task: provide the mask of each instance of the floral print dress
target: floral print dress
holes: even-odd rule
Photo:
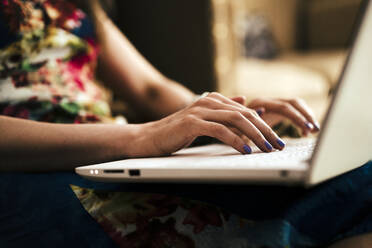
[[[80,186],[72,185],[69,189],[79,201],[81,205],[113,241],[119,247],[137,248],[141,247],[152,248],[180,247],[185,248],[272,247],[278,248],[301,247],[316,247],[343,238],[372,230],[372,216],[367,209],[372,207],[371,189],[372,185],[368,179],[371,175],[372,164],[368,163],[360,170],[336,180],[329,185],[323,185],[283,211],[276,217],[247,220],[226,211],[216,206],[173,195],[107,190],[91,187]],[[85,13],[76,7],[71,1],[53,0],[0,0],[0,114],[3,115],[39,121],[58,123],[101,123],[112,122],[125,123],[125,119],[112,117],[109,105],[110,95],[95,81],[95,69],[99,49],[95,39],[94,26]],[[2,242],[4,230],[13,225],[29,228],[34,235],[41,228],[36,224],[45,214],[35,213],[38,207],[30,209],[26,206],[32,197],[21,197],[28,194],[37,195],[33,190],[34,185],[46,195],[54,195],[53,191],[34,183],[33,178],[37,178],[38,182],[44,181],[46,185],[64,179],[59,175],[1,175],[0,190],[5,190],[9,195],[0,194],[0,220],[12,215],[14,211],[7,208],[1,210],[2,203],[14,199],[6,204],[26,201],[14,209],[22,209],[23,218],[16,217],[9,220],[4,227],[0,221],[0,246],[5,247]],[[257,194],[249,188],[241,197],[231,200],[235,206],[259,205],[259,198],[265,196],[262,190]],[[72,227],[74,221],[71,216],[79,216],[75,214],[67,213],[61,217],[52,212],[47,219],[51,222],[56,215],[59,219],[51,228],[62,223]],[[349,203],[352,214],[335,218],[331,215],[339,210],[339,202]],[[63,207],[46,205],[46,209],[55,209],[60,213],[74,201],[68,197],[59,199],[64,203]],[[6,182],[12,181],[29,186],[25,188],[14,187]],[[51,235],[42,238],[50,240],[46,243],[56,242],[52,237],[60,237],[59,233],[52,232],[55,236]],[[78,182],[84,179],[75,175],[68,175],[72,182]],[[20,234],[13,232],[14,240],[26,237],[23,230]],[[327,213],[332,222],[319,217],[319,213]],[[23,219],[36,219],[35,228],[32,221],[24,223]],[[267,213],[270,206],[263,204],[262,209]],[[99,244],[89,243],[89,247],[100,247]],[[256,212],[247,210],[250,216],[255,216]],[[62,197],[64,190],[60,190],[58,197]],[[224,199],[221,192],[216,199]],[[68,228],[63,231],[67,234],[72,231]],[[357,192],[363,192],[364,195],[355,196]],[[79,229],[91,229],[79,225]],[[41,200],[32,203],[38,205]],[[28,215],[24,214],[28,211],[33,211]]]
[[[0,32],[4,38],[0,42],[0,114],[16,117],[41,121],[60,123],[74,123],[105,122],[112,121],[108,104],[109,96],[95,81],[95,70],[98,52],[98,47],[95,40],[93,25],[84,12],[78,9],[72,4],[66,1],[52,0],[48,1],[40,0],[31,1],[13,0],[1,0],[0,17]]]
[[[95,81],[95,69],[99,49],[95,39],[94,26],[86,14],[69,1],[55,0],[0,0],[0,32],[5,38],[0,39],[0,114],[2,115],[47,122],[60,123],[100,123],[111,122],[126,123],[122,118],[113,118],[110,113],[109,94]],[[229,216],[218,208],[164,195],[132,193],[108,193],[71,186],[85,208],[103,227],[106,232],[119,244],[126,247],[151,247],[150,243],[155,241],[161,247],[185,247],[196,247],[192,237],[201,232],[208,226],[221,228]],[[153,235],[153,229],[160,234],[155,236],[153,241],[151,238],[142,239],[138,237],[144,234]],[[191,225],[189,230],[183,229],[190,235],[179,233],[175,225],[182,229],[182,226]]]

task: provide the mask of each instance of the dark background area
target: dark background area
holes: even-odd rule
[[[213,17],[211,0],[194,0],[180,1],[170,0],[152,1],[146,0],[126,1],[112,0],[103,2],[110,2],[114,5],[110,12],[116,24],[135,46],[157,69],[170,78],[181,83],[196,93],[201,93],[205,91],[215,91],[217,83],[214,65],[214,45],[212,33]],[[350,20],[354,20],[358,12],[359,4],[337,4],[337,1],[329,0],[310,0],[301,2],[298,13],[296,39],[296,48],[303,51],[326,49],[345,48],[349,47],[353,24]],[[330,7],[316,7],[320,4],[326,5]]]
[[[157,69],[170,78],[176,80],[197,93],[201,93],[205,91],[213,91],[216,87],[216,82],[214,70],[212,31],[212,14],[210,1],[206,0],[189,0],[185,1],[163,0],[159,1],[138,0],[134,1],[115,1],[114,18],[115,22],[122,31],[136,47]]]
[[[317,49],[349,48],[352,42],[352,35],[359,21],[358,17],[360,16],[362,0],[349,0],[348,4],[341,4],[341,0],[309,0],[301,2],[299,6],[297,30],[297,48],[302,50]],[[322,7],[322,5],[326,6],[328,7]],[[365,0],[364,3],[368,3]]]

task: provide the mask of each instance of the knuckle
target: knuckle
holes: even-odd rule
[[[291,104],[290,104],[286,102],[282,102],[281,104],[280,102],[280,108],[287,111],[291,109]]]
[[[238,147],[240,145],[241,141],[240,137],[239,137],[236,135],[235,135],[232,141],[232,146]]]
[[[226,127],[222,126],[224,125],[219,124],[215,124],[213,127],[212,125],[211,132],[217,136],[222,136],[226,135]]]
[[[278,135],[271,127],[267,126],[269,134],[276,139],[280,137]]]
[[[259,117],[259,116],[256,111],[252,110],[251,111],[250,109],[246,111],[245,116],[249,119],[253,119]]]
[[[231,114],[230,118],[234,121],[240,121],[245,118],[244,117],[244,116],[238,111],[232,111]]]
[[[201,113],[202,113],[202,107],[195,105],[197,106],[193,106],[189,111],[189,114],[193,115],[197,115],[196,116]]]
[[[184,117],[183,122],[184,125],[186,126],[190,126],[194,124],[195,122],[196,124],[197,118],[197,117],[192,114],[188,114],[188,115]]]
[[[265,148],[265,144],[264,146],[266,140],[264,140],[266,139],[260,136],[261,135],[257,135],[255,136],[253,137],[255,138],[252,138],[253,141],[256,145],[258,147],[262,150],[262,148]]]
[[[265,140],[264,135],[257,129],[255,130],[253,130],[250,135],[250,137],[256,144],[256,142],[261,143]]]
[[[205,106],[207,105],[209,101],[208,101],[207,97],[204,97],[195,102],[194,106]]]
[[[212,97],[219,96],[221,95],[217,92],[212,92],[208,95]]]

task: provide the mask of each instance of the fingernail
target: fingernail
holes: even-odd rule
[[[252,153],[252,149],[247,145],[244,145],[243,148],[246,154],[251,154]]]
[[[272,144],[270,144],[266,141],[265,140],[265,145],[268,150],[272,151],[273,147],[270,145]]]
[[[280,139],[278,137],[277,141],[278,145],[283,148],[284,146],[285,148],[285,143]]]
[[[306,122],[308,123],[305,123],[306,127],[311,130],[314,129],[313,123],[312,125],[310,122]]]
[[[264,112],[260,109],[257,109],[259,110],[256,110],[257,113],[260,117],[263,113]]]
[[[315,124],[315,128],[318,132],[320,129],[320,124],[317,122],[313,123]]]

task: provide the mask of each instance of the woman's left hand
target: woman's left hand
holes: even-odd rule
[[[288,118],[295,124],[302,129],[302,132],[305,137],[309,133],[318,132],[320,128],[319,124],[314,116],[313,112],[307,105],[304,100],[296,98],[292,99],[281,99],[261,98],[253,99],[250,103],[246,104],[245,97],[236,97],[231,99],[236,102],[255,110],[268,125],[272,126],[276,124],[284,118]]]

